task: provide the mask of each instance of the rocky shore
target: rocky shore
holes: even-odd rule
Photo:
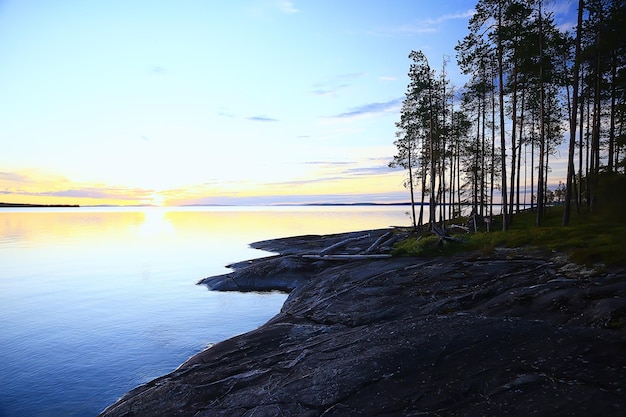
[[[622,270],[590,269],[572,264],[561,254],[524,250],[499,250],[491,254],[474,253],[429,259],[409,258],[331,260],[323,256],[307,257],[339,242],[343,254],[361,253],[389,230],[376,230],[367,232],[326,236],[304,236],[253,243],[253,247],[279,254],[232,265],[233,272],[201,281],[210,289],[224,291],[287,291],[291,292],[279,314],[258,329],[217,344],[192,357],[173,372],[132,390],[104,411],[101,416],[518,416],[601,416],[626,414],[626,273]]]

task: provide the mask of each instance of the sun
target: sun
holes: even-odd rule
[[[166,205],[165,197],[159,192],[154,192],[149,196],[150,201],[149,201],[151,205],[158,206],[162,206]]]

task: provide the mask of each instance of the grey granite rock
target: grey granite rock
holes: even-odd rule
[[[624,415],[626,411],[626,274],[622,271],[583,271],[556,254],[509,250],[490,255],[475,254],[433,259],[401,258],[339,262],[304,261],[297,255],[325,247],[340,238],[308,237],[263,242],[255,246],[287,254],[236,265],[232,277],[239,289],[282,289],[291,291],[280,313],[260,328],[215,345],[189,359],[175,371],[134,389],[101,414],[105,416],[482,416]]]

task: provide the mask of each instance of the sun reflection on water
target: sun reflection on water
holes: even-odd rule
[[[153,236],[171,234],[175,234],[175,228],[170,222],[167,217],[167,213],[164,209],[156,207],[150,207],[142,211],[143,217],[143,221],[136,228],[137,235],[146,237],[147,236]]]

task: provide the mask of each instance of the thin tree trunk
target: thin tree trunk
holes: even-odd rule
[[[490,182],[490,210],[489,217],[493,219],[493,202],[495,183],[495,144],[496,140],[495,135],[495,110],[496,106],[495,97],[495,85],[492,79],[491,99],[492,97],[492,126],[491,130],[492,134],[491,143]]]
[[[426,168],[422,162],[421,171],[421,182],[420,205],[418,218],[417,227],[420,228],[423,226],[423,217],[425,200],[426,188],[426,182],[425,178],[426,172]]]
[[[441,227],[445,229],[446,212],[446,184],[445,179],[446,163],[446,138],[447,134],[445,126],[446,126],[446,111],[447,107],[446,102],[446,83],[445,79],[446,73],[445,69],[446,59],[444,55],[441,74],[442,82],[442,105],[441,130],[443,134],[441,140],[440,158],[441,163],[440,184],[441,189],[440,214]]]
[[[531,186],[531,210],[534,210],[536,207],[536,199],[534,185],[534,168],[535,148],[535,144],[536,140],[534,130],[532,130],[531,137],[531,162],[530,166],[531,174],[530,182]],[[536,120],[534,115],[533,127]]]
[[[504,70],[503,65],[503,49],[502,32],[503,28],[502,17],[502,6],[500,3],[498,10],[498,39],[497,44],[499,93],[500,139],[501,147],[502,191],[501,195],[502,201],[502,231],[508,231],[507,202],[507,193],[506,156],[506,148],[504,114],[504,85],[503,74]]]
[[[485,168],[484,163],[486,152],[485,148],[486,116],[486,101],[484,95],[482,97],[483,106],[482,104],[482,128],[480,144],[480,149],[481,150],[477,149],[479,165],[480,179],[480,210],[479,214],[484,217],[485,211],[485,203],[486,187]]]
[[[448,216],[451,220],[454,216],[454,194],[455,162],[455,152],[453,151],[450,154],[450,178],[449,197]],[[452,93],[451,110],[451,114],[450,127],[451,137],[454,143],[458,144],[458,139],[455,134],[454,117],[454,96]],[[455,145],[453,145],[453,150],[454,150]]]
[[[545,141],[545,119],[544,121],[545,111],[544,105],[545,89],[543,79],[543,44],[542,9],[542,1],[540,0],[539,3],[539,72],[540,94],[539,112],[540,132],[539,167],[537,193],[537,207],[536,226],[541,226],[543,214],[544,190],[544,163]]]
[[[511,158],[510,198],[509,202],[510,206],[508,210],[508,224],[512,224],[513,205],[515,194],[515,175],[516,171],[515,169],[517,157],[516,150],[517,114],[517,63],[516,61],[513,70],[513,75],[512,120],[511,143],[511,149],[512,153]]]
[[[520,210],[520,188],[521,166],[522,155],[523,133],[524,122],[525,100],[526,95],[524,91],[522,90],[521,106],[520,107],[521,112],[520,116],[519,125],[518,151],[517,172],[517,190],[516,207],[518,213]]]
[[[598,52],[596,59],[596,70],[594,100],[594,112],[592,132],[591,155],[591,161],[592,165],[591,170],[590,210],[593,212],[596,201],[597,185],[600,161],[600,147],[601,115],[601,58]],[[598,46],[600,41],[598,35]]]
[[[591,196],[591,175],[590,158],[591,148],[590,144],[591,138],[591,97],[589,92],[587,103],[587,113],[586,134],[585,139],[586,143],[585,156],[585,171],[586,187],[585,192],[586,206],[588,212],[590,210]]]
[[[456,189],[457,193],[458,211],[459,215],[460,215],[462,211],[461,194],[461,185],[460,162],[460,141],[459,143],[459,147],[458,145],[456,150],[457,170],[457,185]]]
[[[581,47],[582,16],[583,10],[583,0],[579,0],[578,5],[578,17],[576,35],[576,41],[573,74],[573,92],[572,103],[570,113],[570,136],[568,154],[568,165],[566,181],[565,200],[565,204],[562,221],[562,226],[568,226],[570,221],[570,216],[572,193],[572,186],[575,169],[574,166],[574,156],[577,121],[577,113],[579,81],[579,74]]]
[[[584,98],[584,94],[581,94],[580,113],[579,139],[579,159],[578,182],[579,185],[578,190],[578,195],[577,210],[579,211],[583,201],[582,199],[583,193],[582,194],[583,168],[584,139],[584,111],[585,105]]]
[[[526,155],[528,155],[528,144],[525,143],[524,146],[524,211],[526,208],[526,194],[528,194],[528,182],[527,184],[528,176],[528,162],[526,159]],[[532,193],[531,195],[531,200],[532,198]]]
[[[412,162],[411,141],[410,137],[408,141],[407,141],[409,149],[408,150],[408,162],[409,178],[410,194],[411,204],[412,220],[413,228],[417,228],[415,209],[414,186],[413,171]]]
[[[481,101],[479,97],[478,101],[477,124],[477,130],[476,135],[474,155],[473,168],[474,173],[473,178],[473,212],[477,213],[479,212],[478,208],[479,202],[482,203],[479,199],[479,148],[481,121]]]
[[[611,67],[611,80],[610,84],[611,96],[610,119],[608,151],[608,157],[607,168],[609,173],[613,173],[614,169],[615,137],[615,123],[616,103],[617,65],[616,53],[614,49],[612,52]]]

